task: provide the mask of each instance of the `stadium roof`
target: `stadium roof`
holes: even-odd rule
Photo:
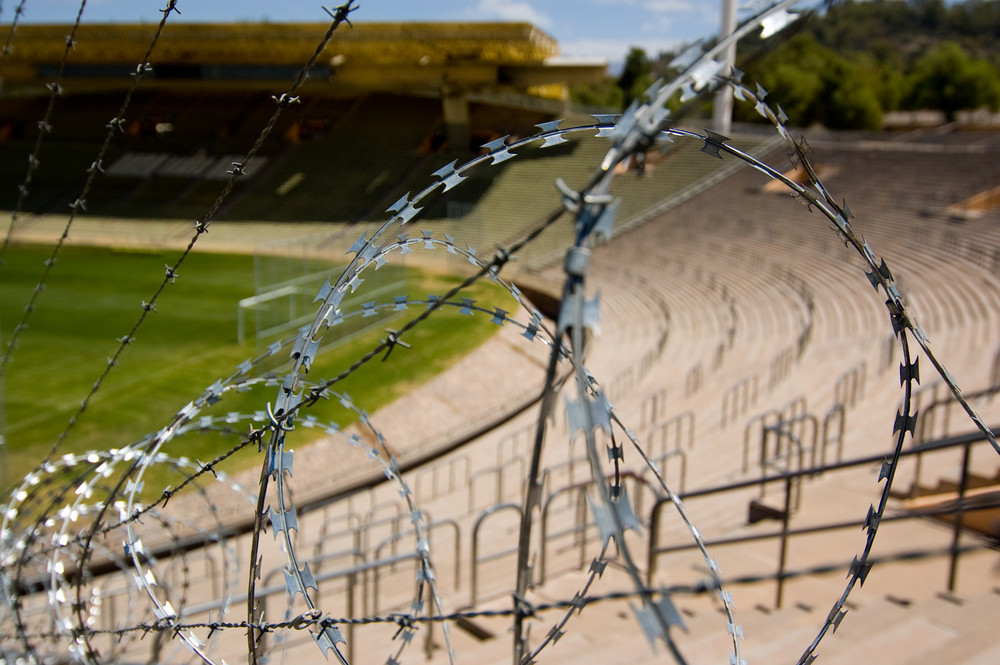
[[[458,92],[523,92],[550,97],[560,97],[564,85],[576,80],[592,80],[605,72],[605,62],[559,59],[557,41],[530,23],[357,23],[352,29],[338,30],[310,73],[313,79],[332,81],[335,88],[402,92],[435,95]],[[164,30],[152,56],[152,80],[257,81],[287,80],[309,59],[328,26],[323,23],[232,23],[224,24],[171,24]],[[125,84],[149,45],[157,26],[149,24],[81,24],[64,75],[67,84],[119,80]],[[70,25],[22,25],[17,28],[9,55],[0,64],[4,91],[50,81],[58,70]]]

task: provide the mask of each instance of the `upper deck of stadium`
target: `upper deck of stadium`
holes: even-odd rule
[[[442,98],[446,123],[460,133],[468,122],[468,95],[480,94],[523,96],[564,101],[568,82],[597,78],[606,70],[604,61],[561,58],[556,40],[529,23],[358,23],[353,29],[336,32],[309,71],[312,87],[330,93],[350,95],[367,92],[382,92]],[[291,80],[312,55],[317,36],[322,36],[327,26],[321,23],[172,24],[158,39],[146,86],[225,86],[240,88]],[[64,66],[62,87],[67,93],[124,88],[156,29],[156,25],[130,24],[79,25],[71,54]],[[0,64],[0,96],[39,95],[60,69],[70,25],[27,25],[19,27],[16,45]]]
[[[292,152],[315,153],[324,164],[331,150],[350,153],[408,154],[393,165],[353,163],[349,179],[368,193],[345,211],[324,211],[321,219],[352,219],[394,192],[410,160],[442,148],[463,153],[502,134],[531,132],[532,125],[566,113],[569,83],[603,76],[606,62],[562,59],[556,40],[529,23],[361,23],[337,32],[315,60],[300,91],[302,102],[284,114],[259,154],[276,167]],[[322,23],[230,23],[226,24],[171,24],[160,35],[135,94],[126,134],[111,145],[106,163],[113,166],[108,181],[122,204],[107,213],[145,216],[149,208],[134,189],[153,177],[159,203],[178,204],[159,209],[160,216],[187,216],[203,205],[196,192],[203,171],[187,169],[145,170],[140,177],[125,167],[134,157],[215,162],[247,146],[275,107],[271,99],[294,81],[328,27]],[[128,87],[157,27],[151,24],[84,24],[77,27],[73,48],[63,62],[70,25],[25,25],[17,27],[17,39],[0,65],[0,151],[10,165],[23,163],[38,132],[37,122],[50,98],[49,83],[59,79],[61,92],[53,106],[46,149],[59,156],[56,169],[34,183],[27,210],[40,213],[60,208],[64,198],[77,188],[75,152],[90,155]],[[327,132],[350,115],[353,128],[346,145],[326,145]],[[252,218],[275,218],[253,204],[244,214]],[[317,211],[298,210],[295,219],[317,219]],[[307,201],[313,193],[307,184],[297,192]],[[293,175],[278,168],[280,180],[269,192]],[[343,184],[346,178],[335,173],[330,177]]]

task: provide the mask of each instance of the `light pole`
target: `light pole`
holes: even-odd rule
[[[733,96],[729,86],[723,84],[716,93],[713,108],[713,130],[727,136],[731,130],[732,122]],[[736,0],[722,0],[722,6],[719,39],[724,38],[735,31],[737,25],[736,14]],[[728,76],[735,64],[736,52],[736,44],[734,43],[726,48],[722,55],[722,61],[725,66],[723,70]]]

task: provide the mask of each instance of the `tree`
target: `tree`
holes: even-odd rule
[[[598,81],[572,85],[570,89],[570,98],[574,103],[592,107],[601,107],[609,109],[616,109],[622,106],[622,92],[614,78],[607,76]]]
[[[792,125],[805,126],[816,122],[835,129],[876,129],[881,125],[882,109],[879,98],[878,83],[881,77],[872,73],[872,65],[861,60],[845,58],[834,51],[819,44],[813,35],[801,32],[777,49],[763,57],[749,69],[747,80],[758,82],[769,92],[768,102],[779,104],[788,116]],[[746,106],[738,116],[742,119],[754,119]]]
[[[651,73],[652,69],[650,62],[644,49],[637,47],[631,47],[625,61],[623,69],[617,80],[617,85],[622,91],[622,109],[626,108],[651,85],[652,81]]]
[[[1000,75],[988,61],[972,58],[957,42],[945,41],[933,47],[915,62],[909,77],[909,92],[906,102],[907,107],[914,109],[929,108],[943,111],[949,121],[953,120],[957,111],[965,109],[976,109],[986,105],[995,111],[1000,105]]]
[[[838,57],[830,61],[824,73],[824,85],[820,95],[818,108],[819,118],[823,125],[832,129],[861,129],[872,130],[881,128],[882,116],[882,108],[873,78],[867,75],[863,67],[851,61]]]

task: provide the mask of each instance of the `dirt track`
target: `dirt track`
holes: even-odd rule
[[[353,242],[357,234],[345,226],[317,223],[299,223],[227,222],[211,222],[208,233],[199,238],[195,246],[195,251],[250,254],[263,251],[270,253],[301,252],[304,244],[342,235]],[[66,243],[72,245],[143,249],[184,249],[195,234],[193,220],[143,220],[84,216],[74,219]],[[20,215],[10,240],[18,243],[55,244],[67,226],[69,215],[27,215]],[[10,226],[10,213],[5,211],[0,214],[0,228],[5,236]]]

